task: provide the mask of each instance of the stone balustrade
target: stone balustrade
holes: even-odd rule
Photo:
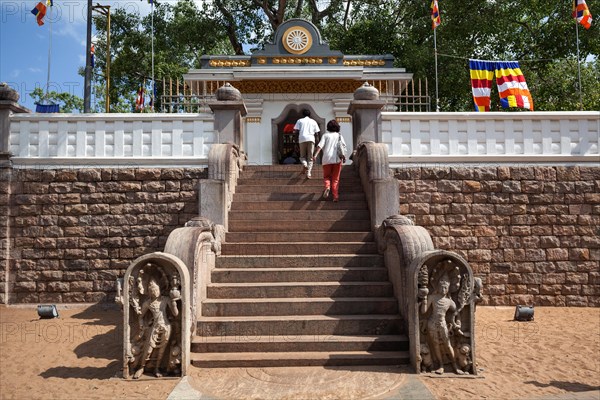
[[[11,116],[8,149],[12,155],[11,160],[14,166],[68,166],[73,165],[146,167],[151,166],[196,166],[208,163],[208,155],[211,144],[220,143],[219,133],[215,131],[213,114],[200,114],[16,114]]]
[[[461,163],[465,162],[484,163],[518,162],[523,163],[572,163],[599,162],[600,112],[536,112],[440,113],[415,113],[381,112],[381,139],[376,141],[387,145],[391,167],[398,166],[402,163]]]

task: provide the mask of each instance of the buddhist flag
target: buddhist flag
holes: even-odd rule
[[[515,107],[527,109],[533,111],[533,101],[523,74],[517,61],[495,61],[496,68],[495,71],[497,85],[500,98],[500,103],[503,108],[513,108]]]
[[[52,7],[53,5],[53,0],[47,0],[46,3],[46,5]]]
[[[439,12],[438,1],[436,0],[432,0],[431,7],[432,30],[433,29],[434,29],[441,24],[441,20]]]
[[[136,110],[142,110],[144,109],[145,97],[145,91],[143,86],[140,86],[140,87],[137,93],[136,100]]]
[[[95,45],[93,44],[91,44],[90,54],[91,58],[91,67],[94,68],[95,66]]]
[[[495,67],[495,63],[491,61],[476,60],[470,59],[469,62],[471,83],[475,110],[479,112],[490,111],[490,95],[493,82]]]
[[[47,8],[46,7],[42,2],[39,2],[33,10],[31,10],[31,13],[36,16],[37,22],[40,27],[44,24],[43,18],[45,17]]]
[[[573,18],[576,18],[577,22],[581,24],[585,29],[590,29],[592,21],[592,17],[591,13],[588,8],[585,0],[574,0],[573,5],[573,12],[572,14]]]

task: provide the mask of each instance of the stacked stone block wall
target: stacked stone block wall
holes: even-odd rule
[[[424,227],[430,232],[436,248],[454,251],[468,260],[476,276],[482,277],[484,285],[484,300],[486,305],[505,305],[530,304],[549,306],[600,306],[600,167],[563,167],[503,166],[499,167],[398,168],[393,171],[400,184],[401,214],[414,215],[415,223]]]
[[[7,284],[8,274],[8,267],[10,263],[9,250],[11,246],[10,245],[13,240],[10,236],[9,223],[10,220],[9,215],[10,212],[9,203],[11,168],[4,168],[0,166],[0,304],[6,303],[8,286]]]
[[[9,271],[0,269],[2,280],[8,289],[8,303],[65,302],[88,302],[113,301],[117,278],[122,277],[130,262],[143,254],[163,250],[168,234],[198,214],[198,181],[207,176],[206,169],[98,168],[47,170],[33,169],[13,169],[10,183],[2,182],[0,195],[10,189],[10,207],[9,225],[11,241]]]
[[[430,231],[436,248],[455,251],[468,260],[476,275],[483,279],[485,305],[530,304],[560,306],[600,306],[600,167],[503,167],[482,167],[398,168],[393,171],[400,187],[401,214],[414,215],[415,222]],[[130,262],[143,254],[162,250],[170,232],[198,214],[198,181],[207,177],[206,169],[97,168],[52,170],[1,169],[0,192],[0,302],[20,303],[113,301],[115,291],[115,279],[123,275]]]

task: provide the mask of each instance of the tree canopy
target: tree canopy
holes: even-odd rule
[[[430,92],[435,78],[433,35],[428,0],[422,2],[365,0],[213,0],[200,7],[192,0],[180,0],[175,3],[157,2],[154,13],[155,59],[156,78],[180,78],[189,68],[200,68],[199,58],[204,54],[243,54],[262,47],[272,36],[276,28],[288,18],[304,18],[314,23],[332,48],[347,54],[393,54],[397,67],[403,67],[417,78],[428,79]],[[540,0],[523,1],[511,0],[439,0],[441,24],[436,30],[438,57],[438,75],[441,109],[445,111],[471,111],[472,103],[468,64],[468,58],[494,60],[519,60],[534,100],[536,110],[576,110],[580,108],[578,91],[575,26],[570,1]],[[151,17],[115,9],[111,18],[111,100],[113,111],[130,111],[136,89],[151,77]],[[583,109],[600,110],[600,37],[596,23],[588,30],[579,27]],[[104,82],[106,32],[104,16],[96,16],[95,23],[97,32],[95,82],[100,88]],[[492,93],[492,108],[496,110],[498,103],[497,94]],[[104,95],[99,90],[96,97],[102,104]]]
[[[50,91],[46,94],[42,88],[37,87],[28,95],[33,99],[35,104],[45,104],[45,102],[49,102],[60,105],[60,113],[64,113],[83,112],[83,99],[68,92],[62,92]]]

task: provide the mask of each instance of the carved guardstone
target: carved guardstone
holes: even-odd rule
[[[474,310],[479,288],[475,283],[471,269],[466,261],[455,253],[439,250],[424,253],[412,262],[410,269],[413,277],[413,288],[412,292],[414,304],[413,317],[415,323],[411,325],[417,357],[417,371],[441,374],[445,372],[453,372],[459,375],[469,374],[476,375],[474,328]]]
[[[156,377],[169,376],[185,376],[189,362],[190,336],[190,311],[189,274],[183,262],[173,255],[157,252],[140,257],[131,264],[126,273],[123,281],[122,296],[117,301],[123,304],[124,314],[124,344],[123,377],[137,379],[146,373]]]

